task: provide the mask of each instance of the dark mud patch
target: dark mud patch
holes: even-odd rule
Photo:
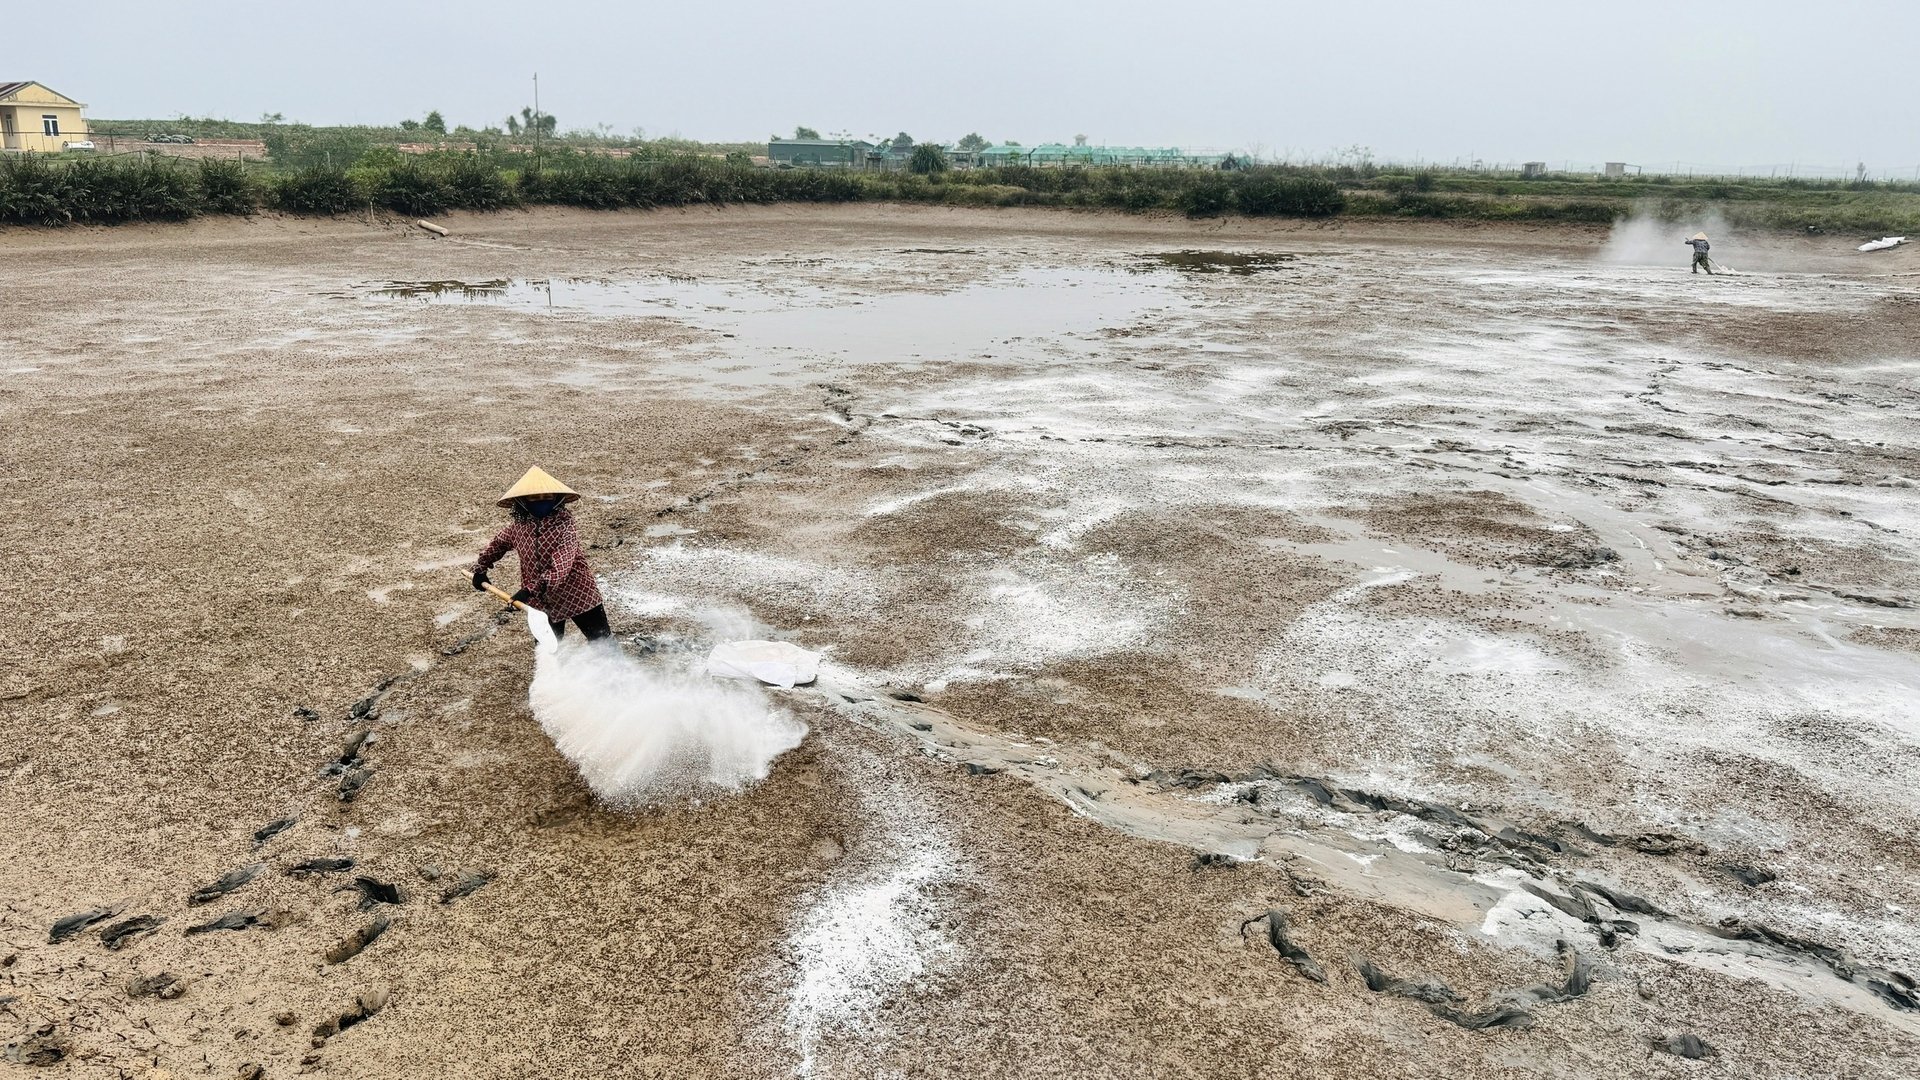
[[[276,924],[267,908],[253,910],[238,910],[225,914],[210,922],[189,927],[184,931],[189,936],[221,931],[243,931],[256,928],[274,929]]]
[[[371,295],[384,298],[488,300],[502,298],[513,283],[505,278],[475,281],[447,280],[408,281],[394,281],[382,286],[371,287],[366,290]]]
[[[979,555],[1007,556],[1034,545],[1035,533],[1011,523],[1010,519],[1018,515],[1019,505],[1000,492],[955,492],[928,496],[893,512],[875,514],[862,520],[849,539],[872,546],[876,550],[921,562],[964,561]]]
[[[480,890],[493,880],[493,875],[486,873],[476,873],[464,877],[443,892],[439,902],[443,905],[451,904]]]
[[[358,955],[371,945],[389,929],[392,920],[380,915],[367,925],[351,933],[341,941],[327,950],[323,956],[328,965],[342,964]]]
[[[100,935],[103,944],[108,950],[117,951],[132,943],[138,937],[155,932],[166,921],[164,917],[149,915],[140,915],[104,927]]]
[[[231,871],[215,881],[197,889],[188,896],[187,903],[191,905],[206,903],[232,892],[249,883],[265,869],[266,864],[262,862],[248,865]]]
[[[163,971],[150,976],[138,975],[129,978],[124,985],[126,993],[132,998],[154,997],[164,1000],[179,998],[185,992],[185,984],[174,974]]]
[[[1718,1051],[1692,1032],[1663,1037],[1650,1037],[1649,1042],[1654,1049],[1690,1060],[1699,1060],[1718,1055]]]
[[[89,910],[64,917],[54,922],[49,935],[49,944],[57,944],[67,940],[81,933],[94,925],[118,914],[120,907],[109,907]]]
[[[366,876],[358,876],[349,887],[360,894],[359,909],[363,911],[368,910],[379,904],[398,905],[404,903],[406,899],[405,894],[397,885]]]
[[[349,858],[314,858],[299,862],[287,868],[285,873],[292,876],[302,876],[341,872],[352,869],[356,866],[356,860]]]
[[[1243,276],[1280,269],[1301,258],[1298,254],[1269,252],[1237,252],[1213,250],[1184,249],[1179,251],[1148,253],[1137,256],[1136,270],[1140,272],[1164,269],[1200,274],[1229,274]]]
[[[253,835],[255,846],[259,846],[293,826],[298,820],[298,816],[289,816],[272,821],[256,831]]]
[[[72,1044],[58,1034],[54,1025],[48,1024],[37,1028],[23,1037],[0,1048],[0,1060],[24,1066],[46,1068],[56,1066],[69,1057],[73,1050]]]
[[[1240,931],[1244,941],[1250,926],[1265,921],[1265,938],[1280,957],[1289,963],[1303,976],[1315,982],[1327,983],[1327,976],[1320,966],[1304,949],[1291,939],[1285,914],[1276,908],[1267,911],[1261,915],[1242,921]]]

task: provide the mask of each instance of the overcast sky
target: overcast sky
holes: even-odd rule
[[[539,72],[541,104],[567,129],[598,126],[712,140],[761,139],[799,124],[860,135],[906,130],[918,139],[947,141],[973,130],[997,140],[1183,145],[1321,158],[1337,147],[1368,146],[1381,158],[1667,162],[1737,166],[1795,162],[1887,168],[1920,166],[1920,0],[1571,1],[1565,0],[1345,0],[1173,3],[1162,0],[963,0],[947,3],[906,0],[705,0],[694,3],[341,0],[311,4],[66,0],[10,10],[2,79],[36,79],[87,103],[96,118],[207,116],[252,120],[269,111],[311,123],[390,123],[438,108],[451,124],[493,125],[532,101],[532,74]]]

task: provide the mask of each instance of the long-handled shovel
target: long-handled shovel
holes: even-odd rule
[[[510,607],[517,607],[526,613],[528,629],[541,651],[550,652],[557,650],[558,640],[551,623],[545,613],[522,602],[514,600],[512,596],[491,583],[487,582],[482,584],[486,592],[505,603]],[[463,574],[461,579],[471,584],[471,579]]]

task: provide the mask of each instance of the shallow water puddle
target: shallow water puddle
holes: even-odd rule
[[[731,351],[751,350],[757,364],[765,364],[769,350],[862,363],[993,358],[996,350],[1030,338],[1056,344],[1102,329],[1128,326],[1154,312],[1187,312],[1194,305],[1176,289],[1173,278],[1157,283],[1111,269],[1026,268],[977,284],[939,292],[901,291],[878,293],[826,286],[678,278],[611,280],[573,278],[395,282],[357,288],[354,295],[371,301],[467,306],[570,317],[660,317],[688,320],[733,336]]]

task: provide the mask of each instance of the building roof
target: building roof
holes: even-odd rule
[[[28,87],[37,86],[56,97],[61,98],[63,102],[74,107],[84,108],[83,104],[45,85],[34,80],[19,80],[17,81],[0,81],[0,100],[5,100],[14,96]]]
[[[775,137],[769,140],[770,144],[775,144],[792,147],[836,148],[864,146],[870,147],[874,144],[861,140],[821,139],[790,139]]]

